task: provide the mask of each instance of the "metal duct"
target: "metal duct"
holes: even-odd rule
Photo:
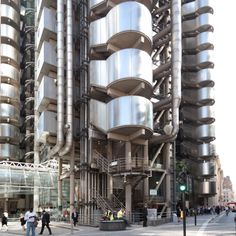
[[[179,0],[173,0],[171,8],[172,8],[171,15],[172,13],[172,37],[171,41],[172,49],[172,64],[171,62],[172,68],[172,129],[170,134],[162,135],[158,134],[154,134],[152,139],[151,142],[153,143],[157,143],[168,142],[176,138],[177,135],[179,130],[179,109],[181,98],[181,77],[182,55],[182,32],[181,9],[181,1]]]
[[[49,154],[49,157],[53,156],[60,151],[64,143],[64,131],[63,133],[64,127],[64,1],[62,0],[57,0],[57,97],[58,95],[57,104],[57,141],[56,145],[52,148]]]
[[[73,47],[72,49],[73,43],[73,35],[72,31],[73,29],[72,22],[73,24],[72,13],[72,0],[67,0],[67,18],[66,16],[67,22],[67,27],[66,25],[67,33],[66,35],[67,39],[66,47],[67,51],[67,103],[66,128],[66,143],[64,147],[59,151],[59,155],[62,156],[68,153],[70,150],[72,146],[73,140]]]

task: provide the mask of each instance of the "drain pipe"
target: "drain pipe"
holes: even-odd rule
[[[49,157],[51,157],[58,153],[64,144],[64,132],[63,134],[64,126],[64,1],[62,0],[57,0],[57,142],[55,146],[51,149],[49,153]]]
[[[72,27],[73,22],[72,15],[72,0],[67,0],[67,9],[66,26],[67,30],[66,35],[67,40],[66,43],[66,47],[67,53],[66,51],[67,63],[67,93],[67,103],[66,110],[67,108],[66,123],[66,133],[67,131],[66,139],[66,143],[64,147],[59,151],[59,156],[63,156],[68,153],[69,153],[72,147],[73,137],[73,36],[72,32],[73,26]]]
[[[173,141],[177,136],[179,129],[179,108],[181,100],[181,77],[182,55],[182,32],[181,9],[181,0],[172,0],[171,12],[172,16],[172,28],[171,26],[172,34],[172,40],[171,38],[172,50],[173,54],[172,55],[172,61],[171,65],[172,69],[172,125],[170,133],[165,135],[161,135],[156,133],[154,133],[152,138],[149,143],[160,143]]]

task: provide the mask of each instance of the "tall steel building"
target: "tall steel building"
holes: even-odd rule
[[[33,204],[36,211],[41,207],[49,206],[53,208],[78,207],[81,215],[81,223],[93,225],[95,213],[99,210],[114,209],[125,207],[128,218],[146,203],[157,211],[161,217],[169,218],[178,201],[176,163],[180,159],[185,159],[194,184],[195,204],[207,204],[209,198],[215,194],[215,172],[214,168],[215,148],[212,142],[215,138],[214,132],[213,93],[214,82],[212,53],[214,47],[212,41],[213,30],[212,21],[213,11],[210,0],[139,0],[135,1],[115,0],[26,0],[1,0],[1,31],[0,130],[0,184],[3,189],[0,193],[0,209],[24,209]]]

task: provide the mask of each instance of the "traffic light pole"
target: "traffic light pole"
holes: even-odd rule
[[[185,196],[185,192],[182,192],[182,198],[183,212],[183,236],[186,236],[186,209]]]

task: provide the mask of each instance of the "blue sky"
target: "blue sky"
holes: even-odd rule
[[[235,73],[236,65],[236,29],[235,25],[236,19],[236,0],[226,0],[222,1],[214,0],[214,21],[215,59],[215,70],[216,74],[215,83],[215,98],[216,120],[216,140],[217,154],[219,155],[224,173],[224,176],[229,175],[233,183],[234,188],[236,191],[236,124],[235,126],[236,116],[235,112],[236,106],[235,104],[236,100],[236,77]]]

